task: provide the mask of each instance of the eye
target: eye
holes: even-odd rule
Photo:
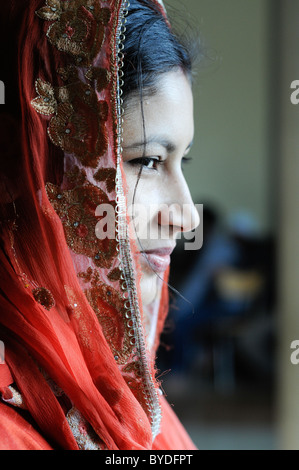
[[[129,161],[127,162],[131,165],[141,166],[147,168],[145,169],[153,170],[157,170],[159,165],[161,165],[164,163],[160,157],[141,157]]]

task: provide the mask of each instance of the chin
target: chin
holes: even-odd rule
[[[148,305],[155,300],[157,293],[157,277],[155,273],[150,274],[146,272],[145,274],[143,271],[140,283],[140,284],[142,303],[143,307]]]

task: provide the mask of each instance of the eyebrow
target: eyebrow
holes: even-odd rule
[[[125,151],[127,149],[133,149],[143,147],[145,147],[150,144],[158,144],[165,148],[166,149],[168,153],[172,153],[176,151],[177,147],[175,144],[166,138],[160,137],[152,137],[145,141],[139,142],[134,143],[128,146],[124,147]],[[187,151],[191,148],[193,144],[193,139],[189,144],[185,151]]]

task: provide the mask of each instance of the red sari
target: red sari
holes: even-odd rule
[[[145,329],[139,282],[141,274],[136,244],[129,232],[129,220],[126,210],[126,186],[121,157],[122,110],[121,89],[122,47],[126,7],[125,0],[33,0],[6,3],[11,25],[17,33],[18,106],[12,120],[2,115],[2,129],[17,130],[1,158],[1,184],[0,188],[1,226],[0,275],[1,281],[0,338],[5,347],[5,364],[0,365],[0,449],[64,449],[146,450],[155,449],[196,449],[162,394],[155,373],[155,356],[168,308],[167,271],[161,284],[160,295],[151,308],[157,320],[154,345],[149,346]],[[115,228],[115,238],[103,239],[96,236],[96,226],[101,219],[95,211],[102,204],[109,204],[117,214],[114,220],[107,219]],[[153,0],[157,13],[165,16],[164,10]]]

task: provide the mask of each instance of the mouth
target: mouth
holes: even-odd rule
[[[164,247],[150,250],[142,251],[141,252],[142,256],[143,254],[143,259],[145,263],[149,263],[153,269],[157,272],[161,273],[165,272],[168,267],[170,263],[170,256],[175,247],[171,247]]]

